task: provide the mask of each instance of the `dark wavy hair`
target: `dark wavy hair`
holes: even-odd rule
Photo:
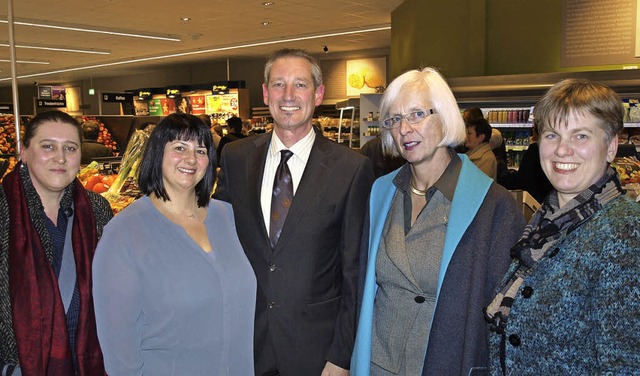
[[[466,127],[474,127],[476,136],[484,135],[484,139],[483,142],[489,142],[491,137],[492,132],[492,128],[488,121],[483,117],[475,117],[473,118],[469,118],[465,123]]]
[[[202,180],[195,187],[198,207],[207,207],[211,195],[216,175],[215,171],[217,162],[210,129],[201,119],[193,115],[180,113],[169,115],[160,120],[152,132],[146,147],[139,171],[138,182],[140,191],[146,195],[154,194],[166,201],[171,201],[163,183],[162,167],[165,148],[166,144],[175,140],[189,141],[196,140],[208,150],[209,166]]]
[[[37,129],[43,124],[47,122],[54,122],[68,124],[74,126],[77,130],[80,142],[83,139],[81,127],[77,120],[70,115],[61,111],[56,110],[40,113],[30,120],[25,128],[25,133],[22,142],[25,148],[29,148],[31,139],[35,136]]]

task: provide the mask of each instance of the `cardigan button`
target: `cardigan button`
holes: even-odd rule
[[[273,302],[269,302],[267,306],[270,310],[271,309],[275,307],[275,303]]]
[[[521,345],[521,340],[519,336],[515,334],[511,334],[508,339],[510,344],[514,346],[515,347],[517,347]]]
[[[531,297],[534,291],[534,289],[530,286],[525,286],[522,291],[521,294],[523,297],[527,299]]]
[[[425,298],[425,297],[419,295],[415,297],[414,300],[416,303],[420,304],[424,303],[426,299]]]
[[[275,272],[276,270],[276,266],[273,264],[272,263],[269,267],[269,271],[271,272]]]

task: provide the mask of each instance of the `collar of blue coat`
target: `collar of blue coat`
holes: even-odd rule
[[[393,181],[399,169],[376,180],[371,190],[369,210],[370,225],[368,259],[365,277],[365,282],[354,351],[351,364],[351,376],[369,376],[373,307],[377,286],[375,278],[375,263],[384,224],[396,190]],[[462,164],[451,207],[439,275],[436,304],[449,263],[458,244],[480,207],[486,195],[493,180],[476,167],[465,154],[459,154]]]

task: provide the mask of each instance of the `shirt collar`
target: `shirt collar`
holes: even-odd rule
[[[287,149],[293,152],[294,155],[291,157],[296,157],[301,159],[305,164],[308,159],[316,136],[313,126],[308,133],[301,139],[289,148],[288,149],[273,130],[272,135],[269,151],[270,155],[273,158],[283,150]]]
[[[443,173],[433,186],[438,190],[450,201],[452,202],[462,163],[460,158],[453,149],[448,148],[451,160]],[[405,163],[394,179],[393,182],[397,189],[401,190],[406,194],[409,190],[411,178],[411,171],[409,163]]]

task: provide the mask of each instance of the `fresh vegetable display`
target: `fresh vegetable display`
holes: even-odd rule
[[[615,158],[611,165],[615,168],[618,173],[621,183],[626,190],[628,195],[636,199],[636,201],[640,201],[640,161],[634,157],[623,157],[621,158]]]
[[[136,196],[120,195],[122,194],[110,195],[107,192],[117,178],[118,174],[104,174],[99,172],[99,164],[95,161],[94,161],[79,171],[77,176],[85,188],[94,192],[102,194],[109,202],[114,214],[116,214],[134,200]]]
[[[149,126],[143,130],[136,130],[128,142],[127,147],[122,158],[118,175],[111,183],[108,190],[102,194],[109,202],[115,214],[117,213],[139,196],[139,192],[137,188],[137,179],[139,166],[151,132],[154,126]],[[98,185],[99,189],[103,189]]]
[[[0,158],[0,183],[2,183],[3,178],[10,172],[14,169],[16,164],[17,164],[18,160],[15,156],[12,156],[8,158]]]
[[[16,154],[16,131],[14,117],[13,115],[0,115],[0,154]],[[24,133],[24,125],[21,121],[20,132],[22,136]]]

